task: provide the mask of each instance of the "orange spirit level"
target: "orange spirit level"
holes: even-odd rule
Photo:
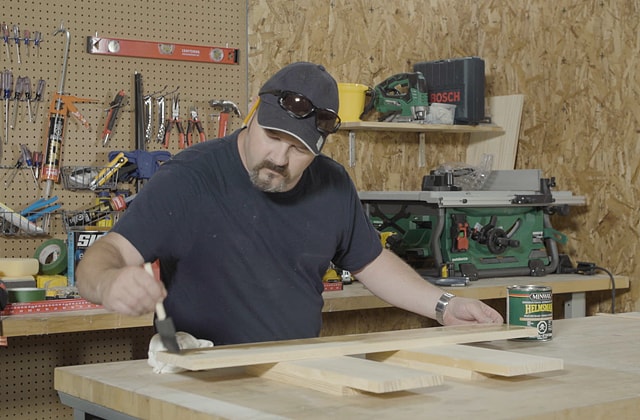
[[[238,64],[238,58],[239,50],[225,47],[187,45],[171,43],[130,40],[111,38],[90,37],[87,37],[87,52],[91,54],[98,54],[173,60],[177,60],[201,62],[219,64]]]

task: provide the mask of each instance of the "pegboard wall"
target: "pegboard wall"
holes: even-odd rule
[[[109,330],[45,335],[25,337],[11,337],[9,347],[0,347],[0,371],[2,378],[0,385],[0,420],[19,419],[31,420],[42,419],[73,419],[73,409],[62,404],[54,387],[54,368],[61,366],[113,362],[147,358],[149,341],[154,333],[152,326],[119,330]]]
[[[44,151],[47,139],[49,104],[61,85],[66,39],[64,31],[53,35],[62,25],[70,34],[69,50],[64,83],[64,94],[93,100],[75,105],[92,127],[87,129],[70,115],[67,119],[63,140],[61,167],[87,166],[100,167],[108,163],[108,153],[115,150],[128,151],[136,149],[135,101],[135,72],[142,76],[143,93],[147,95],[157,92],[161,95],[178,90],[180,106],[180,114],[185,130],[191,107],[196,107],[207,138],[212,140],[217,134],[219,109],[211,107],[210,100],[227,100],[236,104],[243,115],[248,107],[246,48],[247,42],[247,5],[245,1],[230,0],[213,2],[202,0],[177,3],[161,0],[117,1],[88,0],[81,2],[67,0],[51,1],[22,0],[3,4],[2,19],[9,29],[9,42],[0,44],[0,68],[12,71],[14,82],[19,77],[29,77],[34,95],[39,78],[45,80],[46,88],[33,120],[29,121],[26,101],[18,101],[18,113],[15,126],[9,129],[5,140],[4,109],[8,105],[10,127],[16,100],[2,101],[2,116],[0,122],[3,151],[0,161],[1,202],[18,211],[43,196],[44,186],[35,183],[30,170],[24,167],[16,172],[12,183],[8,182],[14,172],[13,168],[20,156],[20,144],[24,144],[32,151]],[[114,55],[91,54],[87,52],[87,38],[92,36],[163,43],[224,47],[238,50],[238,64],[228,64],[129,57]],[[1,235],[0,240],[0,257],[31,257],[45,238]],[[95,204],[96,194],[89,190],[70,191],[65,189],[63,183],[53,185],[50,196],[57,196],[63,210],[73,211]],[[109,143],[103,147],[102,135],[109,105],[120,90],[124,90],[127,96]],[[145,145],[146,151],[165,150],[155,139],[158,130],[156,101],[152,101],[152,140]],[[57,214],[50,222],[49,237],[67,238],[62,218]],[[13,31],[14,24],[18,26],[22,39],[26,30],[30,31],[29,51],[23,41],[19,42],[21,63],[18,63]],[[173,154],[179,152],[177,130],[173,129],[168,150]],[[228,132],[241,126],[241,118],[231,115]],[[165,118],[170,118],[172,94],[167,94]],[[33,40],[37,31],[43,35],[39,47],[35,47]],[[133,189],[132,185],[119,185],[118,188]],[[32,101],[31,106],[35,113],[36,104]]]

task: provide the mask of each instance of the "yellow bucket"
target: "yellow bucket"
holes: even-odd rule
[[[338,114],[342,122],[355,122],[360,121],[360,116],[364,109],[366,95],[364,93],[370,88],[365,85],[353,83],[338,83],[339,103],[339,110]]]

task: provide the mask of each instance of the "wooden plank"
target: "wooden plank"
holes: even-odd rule
[[[536,330],[530,327],[488,324],[489,325],[467,325],[406,330],[328,337],[235,345],[198,349],[185,350],[179,354],[158,351],[156,357],[158,361],[190,370],[201,370],[237,366],[243,366],[296,360],[320,358],[413,348],[444,344],[470,343],[474,342],[526,337],[532,335]]]
[[[422,370],[452,378],[469,381],[480,381],[488,378],[488,376],[473,370],[427,362],[421,360],[417,360],[411,357],[412,352],[405,354],[403,350],[374,353],[370,353],[366,355],[367,359],[388,364]]]
[[[415,361],[429,364],[429,369],[444,374],[432,365],[440,365],[446,368],[451,367],[465,371],[473,371],[482,373],[509,377],[553,371],[563,369],[563,359],[517,353],[463,345],[444,345],[425,348],[416,348],[409,350],[400,350],[386,357],[386,361],[400,360]]]
[[[491,133],[474,133],[470,134],[469,144],[466,159],[467,163],[474,165],[479,165],[484,154],[488,154],[493,155],[493,164],[491,169],[495,170],[510,169],[514,169],[519,137],[521,117],[524,99],[524,95],[508,95],[506,96],[497,96],[488,98],[488,103],[493,123],[503,128],[505,133],[498,135]]]
[[[419,370],[385,364],[357,357],[342,356],[329,358],[313,359],[257,365],[245,367],[245,371],[253,375],[286,383],[291,385],[300,386],[336,395],[349,395],[358,394],[356,390],[377,393],[385,393],[441,385],[444,381],[443,376]]]

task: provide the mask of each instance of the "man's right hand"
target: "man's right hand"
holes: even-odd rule
[[[113,280],[105,283],[100,287],[101,295],[101,303],[106,309],[128,315],[136,316],[155,311],[155,305],[166,297],[167,293],[163,283],[157,280],[145,270],[143,266],[128,266],[123,268],[110,270],[108,274]]]
[[[144,258],[134,246],[120,234],[113,232],[109,232],[93,243],[85,252],[76,269],[76,284],[81,296],[92,302],[103,305],[106,309],[128,315],[136,316],[155,311],[155,305],[166,297],[167,292],[162,282],[158,281],[144,269]]]

